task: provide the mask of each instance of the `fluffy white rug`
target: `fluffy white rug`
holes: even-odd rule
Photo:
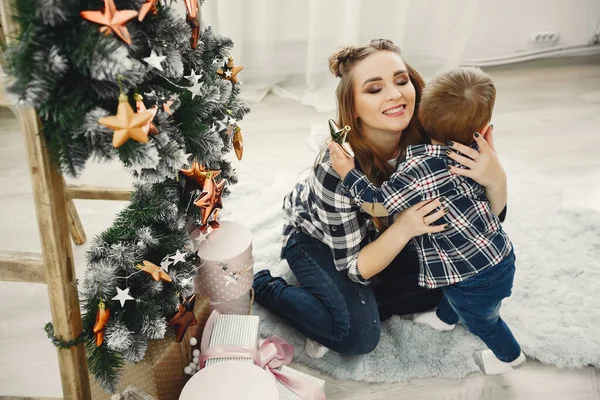
[[[512,297],[505,302],[501,312],[527,355],[560,368],[576,368],[591,364],[600,368],[600,311],[598,296],[600,292],[600,271],[597,267],[597,261],[600,257],[600,216],[592,211],[585,213],[561,208],[560,192],[553,182],[514,160],[503,160],[509,179],[509,212],[505,227],[515,245],[517,257],[517,273]],[[340,379],[364,380],[371,382],[390,382],[419,377],[461,378],[471,372],[479,370],[473,359],[473,352],[484,347],[483,343],[459,325],[453,332],[440,333],[402,317],[394,317],[383,323],[380,343],[372,353],[362,356],[342,356],[331,351],[320,360],[310,359],[304,351],[304,337],[284,322],[256,304],[253,312],[261,317],[261,333],[265,335],[280,334],[293,344],[296,350],[296,361],[302,362]],[[283,276],[291,282],[295,281],[285,261],[279,260],[282,221],[281,200],[298,178],[297,171],[281,170],[271,184],[242,182],[234,187],[232,196],[228,200],[229,218],[244,223],[253,232],[254,254],[258,265],[267,265],[277,275]]]

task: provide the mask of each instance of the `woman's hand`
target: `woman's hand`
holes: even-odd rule
[[[444,231],[448,227],[444,225],[438,226],[430,225],[446,214],[447,210],[446,208],[435,211],[438,207],[443,206],[443,202],[438,199],[421,202],[399,213],[394,223],[386,230],[382,233],[380,237],[363,248],[359,253],[357,263],[358,270],[364,279],[369,279],[386,268],[411,239],[413,237],[428,233],[435,233]]]
[[[391,226],[402,231],[407,239],[425,234],[441,232],[448,229],[449,225],[430,225],[443,217],[447,213],[447,209],[444,205],[445,200],[444,196],[436,199],[424,201],[412,206],[398,214],[398,215],[393,225]]]
[[[463,154],[464,155],[460,155],[455,152],[450,152],[449,157],[468,168],[459,168],[451,166],[450,171],[455,174],[471,178],[487,189],[506,186],[506,174],[495,151],[493,140],[493,125],[490,125],[484,134],[475,133],[474,138],[478,145],[479,151],[456,142],[452,142],[451,148]]]
[[[474,138],[478,145],[479,151],[473,149],[467,146],[453,142],[450,148],[464,154],[460,155],[453,151],[449,152],[449,157],[468,168],[458,168],[453,166],[449,167],[451,173],[471,178],[484,187],[493,212],[499,216],[506,205],[507,195],[507,179],[506,174],[498,158],[493,141],[493,125],[490,125],[484,134],[475,133]]]

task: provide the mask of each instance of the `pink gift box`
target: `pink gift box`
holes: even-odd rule
[[[197,276],[194,283],[196,293],[209,297],[212,302],[221,303],[239,299],[250,291],[253,281],[253,263],[251,233],[247,228],[240,224],[230,221],[221,221],[219,228],[213,229],[206,239],[199,244],[197,253],[201,260]]]

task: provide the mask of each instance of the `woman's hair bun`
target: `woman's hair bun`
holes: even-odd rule
[[[329,62],[329,69],[336,77],[340,77],[344,75],[346,62],[350,59],[355,51],[355,48],[352,46],[346,46],[338,48],[338,50],[330,55],[328,60]]]

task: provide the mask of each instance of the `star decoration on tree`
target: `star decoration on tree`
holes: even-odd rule
[[[172,282],[172,278],[164,271],[161,268],[147,260],[143,260],[143,264],[136,265],[137,268],[149,274],[155,281],[159,281]]]
[[[216,72],[220,77],[233,83],[238,83],[237,74],[244,68],[241,66],[234,66],[233,57],[229,55],[228,61],[224,63],[223,67],[219,68]]]
[[[140,9],[138,17],[139,22],[142,22],[148,13],[149,12],[150,12],[154,15],[158,14],[158,10],[156,4],[158,0],[149,0],[143,4]]]
[[[178,311],[175,315],[167,324],[168,326],[172,326],[176,327],[176,338],[177,342],[181,342],[185,334],[188,327],[192,326],[197,324],[194,314],[195,298],[197,294],[193,294],[189,297],[185,298],[179,294],[180,303]]]
[[[222,208],[222,196],[226,181],[224,179],[217,183],[214,181],[214,177],[208,176],[205,183],[202,192],[193,203],[201,209],[201,221],[202,225],[206,225],[211,215],[217,210]]]
[[[189,157],[193,154],[189,153],[186,153],[182,150],[181,149],[177,155],[178,164],[181,166],[188,165],[189,163]]]
[[[189,178],[186,182],[186,191],[201,189],[203,188],[206,181],[208,175],[210,174],[213,178],[219,175],[221,171],[219,170],[207,170],[203,165],[198,163],[194,161],[189,169],[180,169],[180,172],[184,175]]]
[[[147,64],[156,69],[160,71],[164,71],[161,64],[167,57],[165,56],[160,56],[154,51],[156,50],[151,50],[151,55],[148,57],[143,58],[143,59]]]
[[[197,76],[194,70],[191,70],[191,72],[189,76],[183,76],[191,82],[194,83],[200,82],[199,81],[201,78],[202,74],[198,75]]]
[[[89,21],[103,25],[99,30],[107,36],[111,31],[122,39],[126,44],[131,45],[131,37],[125,25],[126,22],[134,18],[138,15],[138,12],[133,10],[117,10],[113,0],[104,0],[104,11],[81,11],[80,16]]]
[[[128,300],[134,300],[134,298],[129,294],[130,288],[128,287],[124,290],[118,287],[116,287],[117,291],[117,295],[112,298],[112,300],[118,300],[120,303],[123,308],[125,303]]]
[[[169,266],[173,264],[172,263],[167,257],[161,261],[161,265],[160,269],[167,273],[168,273]]]
[[[187,89],[192,93],[192,99],[196,98],[194,97],[200,94],[204,84],[203,82],[195,82],[192,86]]]
[[[190,27],[192,31],[190,46],[192,49],[196,49],[198,42],[200,34],[200,23],[197,18],[198,10],[198,0],[184,0],[186,11],[186,20]]]
[[[228,125],[227,120],[227,118],[225,118],[224,122],[220,120],[217,121],[218,131],[219,132],[220,132],[227,129]]]
[[[354,157],[354,154],[348,142],[348,134],[351,129],[349,126],[344,126],[343,128],[339,128],[334,120],[330,118],[329,123],[330,131],[330,135],[331,141],[336,143],[340,145],[340,146],[350,157]]]
[[[143,101],[143,97],[139,94],[135,93],[134,98],[136,101],[136,108],[138,113],[143,112],[147,112],[151,113],[152,117],[142,128],[147,135],[150,134],[154,135],[158,134],[158,130],[156,126],[153,121],[158,111],[158,106],[154,105],[148,110],[145,105]]]
[[[177,248],[175,255],[168,257],[173,261],[173,265],[174,265],[180,262],[185,262],[185,255],[186,257],[187,253],[181,253]]]
[[[168,99],[164,98],[166,99],[162,99],[161,103],[162,103],[163,110],[170,115],[172,115],[172,111],[170,107],[174,104],[174,99]]]
[[[113,146],[117,148],[123,145],[129,138],[141,143],[148,143],[148,137],[143,128],[152,118],[152,113],[147,111],[143,112],[135,113],[129,103],[126,95],[121,94],[119,98],[119,103],[116,115],[100,118],[98,123],[114,130],[113,141]]]

